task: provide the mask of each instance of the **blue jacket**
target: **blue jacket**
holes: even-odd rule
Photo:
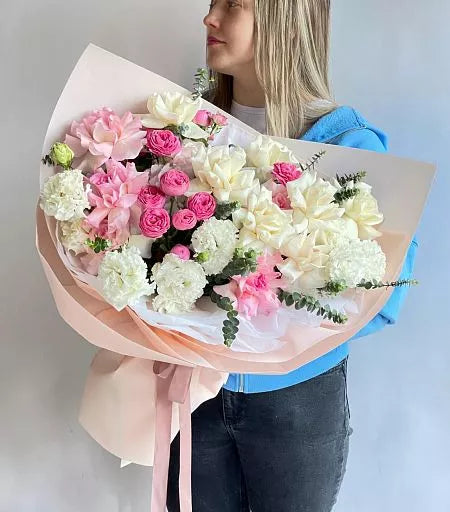
[[[263,392],[283,388],[312,378],[328,370],[337,364],[349,354],[349,342],[380,330],[386,325],[394,324],[397,320],[408,290],[409,286],[395,287],[388,301],[375,317],[365,326],[346,342],[322,356],[286,374],[246,374],[230,373],[227,381],[224,385],[225,389],[247,393]],[[386,134],[369,123],[361,115],[358,111],[348,106],[342,106],[322,117],[302,136],[303,140],[371,150],[381,152],[386,152],[388,147]],[[408,279],[412,278],[414,262],[418,243],[415,235],[409,247],[399,279]]]

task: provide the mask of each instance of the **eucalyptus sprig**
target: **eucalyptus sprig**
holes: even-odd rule
[[[324,287],[318,289],[318,291],[323,293],[326,294],[332,295],[336,295],[346,290],[347,289],[347,285],[342,281],[330,281],[326,283]]]
[[[350,174],[345,174],[342,176],[338,176],[340,175],[336,174],[336,179],[341,186],[343,187],[352,180],[355,183],[359,182],[367,175],[366,171],[361,171],[356,173]]]
[[[288,307],[294,305],[296,310],[306,308],[310,312],[316,311],[316,315],[325,318],[327,318],[338,324],[344,324],[348,320],[347,316],[335,310],[331,310],[329,305],[322,306],[320,302],[313,297],[296,292],[290,293],[280,290],[278,296],[280,301],[285,303]]]
[[[362,281],[356,286],[367,289],[373,289],[385,287],[393,287],[411,285],[418,285],[419,283],[416,279],[407,279],[399,280],[387,283],[384,283],[380,281],[374,280],[368,280],[362,279]]]
[[[228,347],[230,347],[235,339],[237,333],[239,329],[239,325],[238,312],[234,308],[231,301],[228,297],[224,297],[218,294],[213,290],[210,295],[211,301],[217,305],[221,309],[227,311],[227,319],[224,320],[222,329],[224,344]]]
[[[304,172],[312,170],[314,170],[319,160],[326,154],[326,150],[322,150],[317,153],[313,155],[309,161],[308,161],[304,164],[300,163],[300,167]]]
[[[354,197],[360,193],[360,189],[356,188],[347,188],[345,187],[340,190],[334,194],[334,198],[332,202],[340,204],[349,199],[353,197]]]
[[[195,100],[202,95],[205,91],[209,89],[209,83],[214,82],[214,78],[209,76],[209,71],[205,68],[197,68],[197,71],[194,76],[195,78],[194,82],[192,95],[192,99]]]

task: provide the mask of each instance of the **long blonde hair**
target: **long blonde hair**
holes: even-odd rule
[[[254,0],[255,24],[255,63],[256,73],[265,95],[267,134],[281,137],[300,138],[317,119],[339,107],[330,90],[329,79],[330,8],[330,0]],[[233,77],[210,69],[208,74],[215,84],[204,97],[212,103],[230,113],[233,91]]]

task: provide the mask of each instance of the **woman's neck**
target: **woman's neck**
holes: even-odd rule
[[[244,106],[259,107],[265,107],[265,99],[264,92],[256,76],[256,72],[252,69],[242,75],[236,76],[233,77],[233,97],[234,101]]]

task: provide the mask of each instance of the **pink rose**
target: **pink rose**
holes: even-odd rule
[[[180,140],[172,131],[168,130],[162,130],[155,129],[147,131],[147,146],[150,151],[154,154],[160,156],[166,156],[171,157],[178,153],[181,149],[181,144]]]
[[[184,194],[189,188],[190,183],[189,176],[181,170],[177,169],[171,169],[163,174],[160,179],[160,188],[166,195],[171,196],[179,196]]]
[[[153,239],[159,238],[165,234],[168,230],[170,226],[170,218],[169,214],[165,209],[161,208],[145,209],[140,218],[139,226],[143,235]]]
[[[138,198],[139,203],[145,208],[163,208],[165,204],[166,200],[166,196],[157,186],[147,185],[143,187],[139,193]]]
[[[205,110],[198,110],[193,120],[193,122],[197,124],[198,125],[206,127],[211,125],[211,114],[209,111]]]
[[[170,253],[177,255],[180,259],[185,260],[189,260],[190,258],[190,252],[189,248],[181,244],[177,244],[171,249]]]
[[[183,209],[178,211],[173,215],[172,219],[172,223],[175,228],[182,231],[194,228],[197,222],[197,218],[194,212],[188,209]]]
[[[135,117],[129,112],[120,117],[110,108],[103,107],[99,110],[95,110],[90,113],[79,122],[73,121],[69,132],[66,136],[64,141],[72,150],[76,158],[82,158],[75,166],[83,170],[93,170],[99,167],[110,158],[117,161],[132,160],[138,156],[145,143],[146,132],[142,129],[142,124],[139,118]]]
[[[286,189],[284,188],[285,189],[274,193],[272,197],[273,201],[280,209],[284,210],[288,210],[292,208],[292,206]]]
[[[215,123],[220,126],[224,126],[227,125],[228,122],[227,117],[221,114],[216,114],[212,115],[212,121]]]
[[[293,164],[284,162],[280,162],[274,164],[272,173],[274,177],[280,184],[284,185],[288,182],[298,179],[302,174],[300,170]]]
[[[215,212],[217,203],[214,197],[210,193],[206,192],[198,192],[189,198],[187,202],[187,208],[195,213],[198,220],[204,220],[208,219],[213,216]]]

